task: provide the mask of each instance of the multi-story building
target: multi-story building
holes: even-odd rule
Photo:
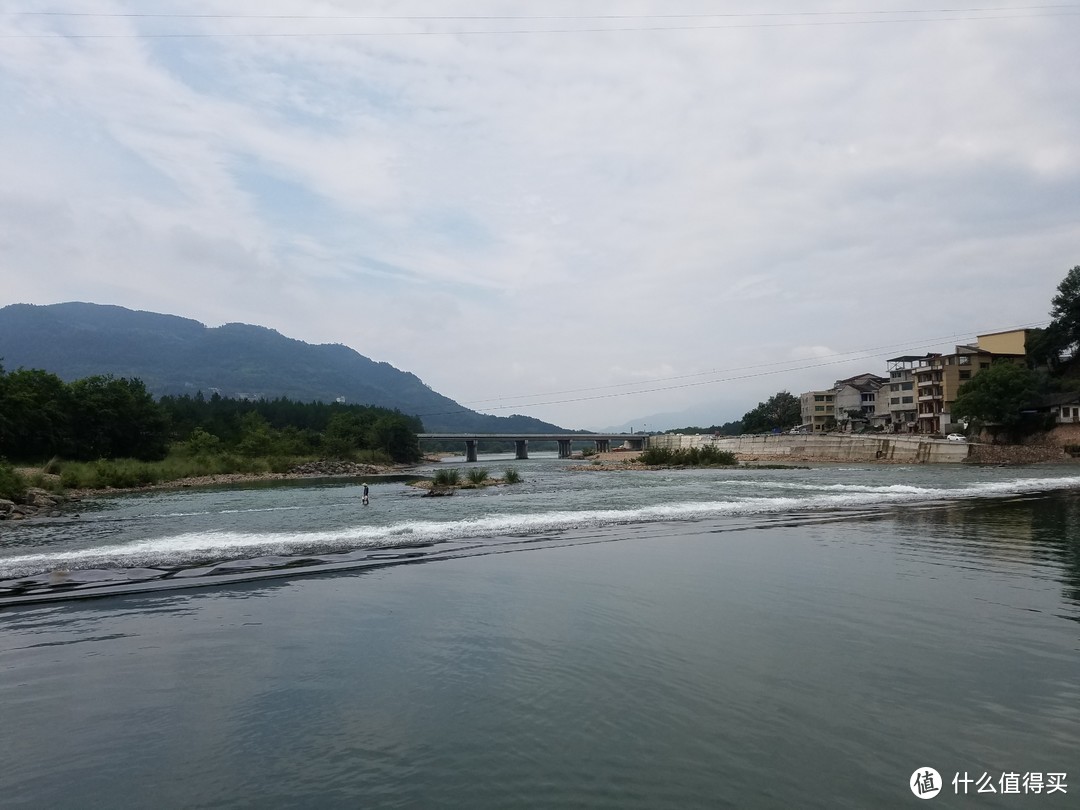
[[[961,385],[996,361],[1022,359],[1025,354],[1027,329],[979,335],[975,345],[957,345],[953,354],[945,355],[938,353],[927,354],[913,370],[916,385],[917,423],[919,433],[937,433],[952,429],[951,409]]]
[[[815,433],[834,428],[836,415],[835,406],[835,392],[831,390],[806,392],[800,395],[800,404],[802,427]]]
[[[1001,332],[984,334],[977,337],[977,344],[979,349],[990,353],[998,357],[1022,357],[1026,355],[1026,346],[1027,338],[1032,330],[1028,329],[1019,329]]]
[[[889,379],[870,373],[865,373],[835,382],[834,386],[836,419],[838,423],[844,423],[850,426],[853,421],[868,421],[877,414],[878,393]],[[856,417],[856,412],[862,416]]]
[[[866,373],[837,381],[830,390],[804,392],[799,399],[803,428],[817,432],[838,427],[849,430],[866,424],[899,432],[939,433],[954,429],[951,410],[961,385],[996,361],[1023,359],[1029,330],[1010,330],[979,335],[975,344],[957,345],[953,354],[930,353],[923,355],[905,355],[887,360],[889,377]]]
[[[918,411],[916,401],[914,369],[928,360],[926,355],[905,355],[887,360],[889,379],[888,385],[883,387],[879,394],[878,415],[887,410],[889,414],[888,422],[894,432],[902,433],[916,431]]]

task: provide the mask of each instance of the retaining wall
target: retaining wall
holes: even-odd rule
[[[708,435],[663,434],[649,437],[649,446],[676,449],[685,449],[709,445],[745,457],[767,460],[889,461],[912,463],[958,463],[966,460],[971,450],[969,443],[913,436],[895,435],[812,434],[806,435],[777,434],[747,435],[736,437],[715,437]]]

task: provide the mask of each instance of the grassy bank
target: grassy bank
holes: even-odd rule
[[[131,459],[116,459],[81,462],[53,459],[32,471],[26,468],[18,469],[6,462],[0,463],[0,498],[21,502],[30,486],[56,492],[72,490],[134,489],[191,479],[234,474],[249,475],[284,474],[303,464],[318,460],[311,456],[246,456],[234,454],[191,455],[174,452],[161,461],[148,462]],[[388,455],[380,451],[362,451],[348,460],[359,464],[387,465],[392,463]]]

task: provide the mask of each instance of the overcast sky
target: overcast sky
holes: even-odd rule
[[[603,428],[653,418],[649,429],[734,419],[777,390],[804,391],[862,371],[884,372],[887,356],[948,347],[983,332],[1046,322],[1050,297],[1080,251],[1080,3],[1050,8],[994,0],[949,6],[999,10],[917,14],[940,4],[913,2],[530,1],[338,2],[307,0],[14,3],[0,11],[0,304],[87,301],[180,315],[207,323],[252,322],[311,343],[338,343],[417,374],[434,389],[476,409],[501,415],[524,413],[569,427]],[[259,16],[145,17],[145,12]],[[500,15],[569,16],[561,19],[494,19]],[[97,15],[26,14],[47,9]]]

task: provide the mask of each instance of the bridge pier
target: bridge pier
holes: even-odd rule
[[[558,439],[558,458],[571,458],[571,447],[572,441],[569,439]]]
[[[528,440],[523,440],[519,439],[515,441],[516,450],[515,457],[518,460],[528,460]]]
[[[466,447],[466,462],[476,462],[478,458],[477,449],[478,441],[474,439],[470,439],[465,441]]]
[[[595,442],[595,448],[598,453],[604,453],[610,450],[610,439],[596,439]]]

